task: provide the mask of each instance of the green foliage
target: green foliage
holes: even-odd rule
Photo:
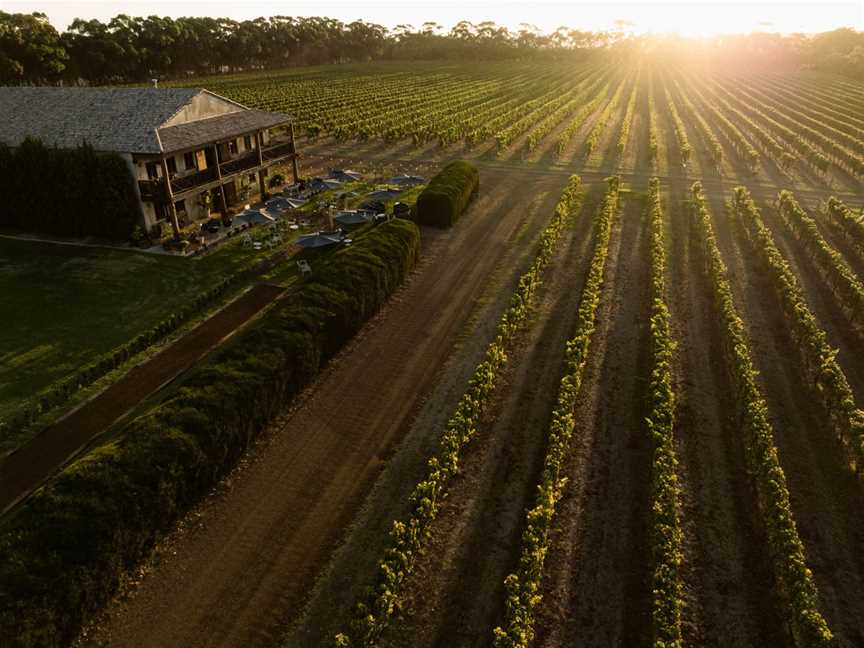
[[[68,644],[79,628],[115,591],[121,572],[142,559],[173,520],[208,492],[218,478],[231,469],[254,437],[313,377],[319,369],[373,314],[414,265],[419,251],[419,232],[413,223],[397,219],[371,229],[351,245],[330,256],[289,299],[282,300],[188,373],[183,385],[150,411],[129,423],[117,440],[80,458],[41,488],[0,529],[0,632],[5,644],[25,646]]]
[[[753,242],[754,251],[759,255],[775,288],[803,361],[805,370],[815,386],[815,394],[828,412],[839,439],[847,449],[852,466],[860,472],[864,467],[864,413],[857,406],[846,376],[836,359],[837,352],[828,345],[826,334],[809,308],[794,273],[774,243],[770,230],[763,223],[757,207],[745,188],[739,186],[734,193],[734,212]],[[781,211],[795,212],[797,205],[789,193],[781,195]],[[814,242],[825,261],[837,260],[831,253]],[[797,207],[797,217],[802,225],[810,218]],[[849,290],[838,285],[835,290]],[[830,272],[841,272],[836,267]]]
[[[427,476],[416,485],[410,497],[411,511],[406,520],[394,521],[385,555],[379,562],[378,573],[366,599],[357,603],[354,616],[347,632],[337,634],[333,644],[342,647],[373,647],[391,619],[401,608],[405,596],[406,580],[413,570],[417,556],[423,550],[432,523],[436,518],[442,501],[446,496],[451,477],[459,472],[462,451],[475,433],[494,389],[508,360],[507,353],[515,335],[527,319],[543,274],[556,248],[562,232],[581,204],[581,179],[572,175],[541,238],[540,244],[531,267],[522,275],[508,308],[499,320],[496,338],[488,345],[483,359],[474,372],[442,435],[436,454],[429,459]]]
[[[675,394],[673,390],[672,366],[675,346],[670,331],[670,315],[665,302],[665,251],[663,233],[663,221],[658,178],[652,178],[649,185],[647,216],[650,228],[651,272],[651,375],[649,389],[650,412],[645,424],[653,444],[651,504],[652,528],[652,587],[653,597],[652,624],[653,646],[657,648],[678,648],[682,645],[681,628],[681,578],[679,572],[683,555],[678,496],[680,491],[678,483],[674,433]]]
[[[815,221],[807,212],[803,210],[789,191],[781,191],[778,197],[778,210],[789,227],[815,261],[816,265],[842,308],[850,319],[852,325],[860,331],[864,325],[864,286],[839,252],[827,243],[823,237]]]
[[[781,598],[785,617],[792,631],[797,647],[828,647],[833,645],[833,636],[818,608],[818,593],[812,573],[806,564],[805,553],[792,513],[786,481],[773,440],[774,432],[768,418],[767,406],[757,382],[757,371],[752,362],[743,322],[735,309],[731,288],[713,231],[701,187],[698,182],[693,185],[691,206],[692,216],[707,257],[707,270],[720,325],[723,348],[734,387],[736,412],[744,439],[745,455],[765,528],[776,586]],[[756,248],[764,251],[765,258],[773,259],[772,266],[780,263],[779,255],[761,221],[745,189],[739,187],[735,192],[736,212],[746,211],[750,220],[763,234]],[[772,250],[763,247],[770,242]]]
[[[151,328],[125,343],[103,354],[73,373],[51,384],[39,394],[35,401],[26,407],[16,412],[6,420],[0,421],[0,434],[18,436],[32,426],[39,419],[40,415],[66,402],[79,391],[88,387],[104,376],[122,365],[131,358],[162,340],[193,317],[220,300],[232,285],[236,284],[239,280],[248,278],[249,272],[245,271],[229,276],[193,298],[176,313],[170,315]]]
[[[11,14],[0,11],[0,85],[25,82],[32,83],[43,83],[56,80],[65,69],[68,55],[56,30],[50,23],[47,15],[43,13],[21,14]]]
[[[619,178],[612,177],[604,200],[595,218],[596,234],[589,274],[582,292],[577,317],[576,333],[565,345],[565,373],[560,382],[559,391],[548,432],[548,444],[535,506],[527,512],[518,565],[516,571],[507,576],[504,583],[507,594],[504,624],[493,631],[495,648],[527,648],[534,638],[534,610],[540,599],[539,591],[541,583],[544,563],[551,540],[550,533],[557,504],[561,498],[567,479],[560,474],[568,453],[575,426],[573,414],[595,326],[595,318],[601,295],[603,278],[613,223],[618,208]]]
[[[37,140],[27,139],[13,150],[0,144],[0,195],[4,196],[0,210],[0,226],[22,231],[77,238],[92,236],[115,241],[127,241],[140,218],[140,210],[131,171],[122,157],[114,153],[98,154],[86,144],[74,149],[59,149],[47,147]]]
[[[472,164],[462,161],[454,161],[445,166],[428,184],[418,197],[416,202],[417,220],[418,224],[440,227],[450,227],[456,222],[471,200],[479,190],[479,172]]]

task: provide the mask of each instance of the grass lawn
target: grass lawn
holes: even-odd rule
[[[216,281],[265,256],[267,252],[249,250],[234,242],[205,257],[194,259],[155,255],[129,251],[92,248],[0,238],[0,310],[5,316],[0,331],[0,419],[18,407],[23,401],[55,381],[159,322]]]

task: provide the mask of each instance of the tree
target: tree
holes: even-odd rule
[[[45,83],[57,80],[65,67],[68,56],[58,34],[44,13],[20,14],[10,14],[0,11],[0,83],[17,83],[26,82]]]

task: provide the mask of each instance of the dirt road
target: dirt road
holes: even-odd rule
[[[447,231],[424,231],[422,262],[411,279],[308,391],[299,407],[274,424],[237,472],[228,478],[218,494],[190,515],[162,547],[139,586],[125,599],[113,603],[82,642],[84,646],[258,646],[273,643],[282,623],[296,613],[316,574],[391,452],[405,432],[433,384],[490,273],[520,227],[528,204],[538,190],[560,193],[563,178],[540,179],[526,192],[517,174],[491,171],[481,173],[481,195],[457,227]]]

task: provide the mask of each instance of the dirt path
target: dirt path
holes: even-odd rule
[[[301,405],[272,426],[238,472],[228,477],[221,493],[188,516],[180,531],[166,542],[148,576],[130,596],[111,605],[83,645],[162,646],[251,646],[273,644],[282,624],[296,613],[320,566],[327,558],[395,444],[401,439],[430,389],[489,274],[519,228],[535,192],[561,187],[561,180],[540,181],[525,192],[515,174],[483,172],[481,196],[457,227],[447,231],[424,231],[423,260],[411,280],[308,391]]]
[[[779,457],[787,478],[793,514],[804,544],[808,565],[812,570],[821,596],[820,608],[843,647],[864,645],[864,555],[861,550],[864,545],[864,494],[857,479],[848,469],[843,452],[827,424],[828,418],[822,410],[803,376],[778,299],[750,247],[722,210],[718,197],[712,197],[710,205],[721,251],[728,266],[735,299],[745,324],[768,405]]]
[[[576,432],[573,452],[563,473],[570,479],[554,523],[552,547],[546,559],[537,624],[537,646],[565,647],[582,646],[646,646],[650,635],[650,605],[648,574],[648,489],[643,487],[650,481],[650,443],[642,422],[648,366],[648,277],[644,271],[647,251],[640,202],[629,200],[614,225],[597,325],[576,412]]]
[[[546,432],[563,368],[565,342],[573,334],[580,293],[591,257],[593,205],[585,204],[564,236],[541,286],[530,329],[516,341],[510,364],[486,418],[491,421],[481,429],[466,454],[462,470],[433,529],[428,554],[420,562],[408,589],[416,593],[408,602],[405,621],[393,625],[381,647],[488,646],[494,626],[502,621],[504,596],[503,580],[517,562],[525,508],[531,508],[546,446]]]
[[[724,361],[709,284],[704,272],[705,260],[690,218],[683,205],[687,191],[673,191],[665,204],[668,267],[667,300],[671,312],[676,349],[675,386],[677,401],[675,431],[681,488],[682,526],[684,533],[684,604],[682,624],[685,645],[710,648],[780,646],[790,646],[774,600],[767,551],[748,484],[743,448],[732,417],[733,393],[724,369]]]
[[[141,365],[134,368],[98,395],[42,431],[34,438],[0,461],[0,512],[4,512],[32,491],[80,449],[147,397],[194,364],[224,339],[253,317],[285,291],[283,287],[266,284],[257,284],[240,297]]]

